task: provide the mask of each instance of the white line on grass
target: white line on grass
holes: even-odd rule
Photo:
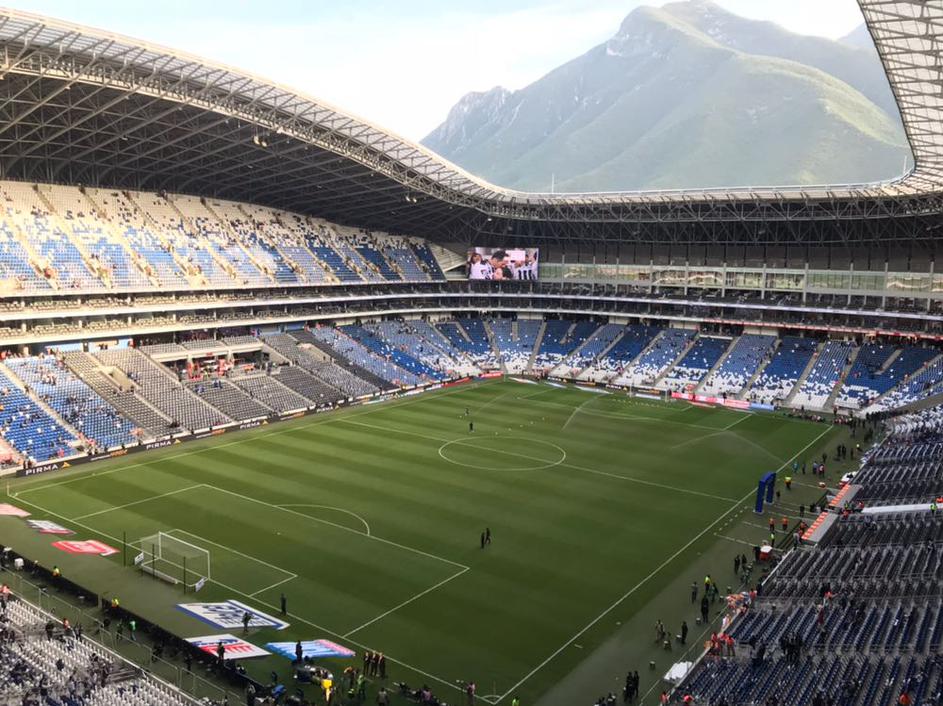
[[[102,531],[75,521],[46,508],[26,500],[21,500],[22,503],[42,512],[79,526],[100,537],[119,543],[123,541]],[[392,663],[397,664],[422,676],[459,692],[463,691],[461,687],[450,681],[424,671],[405,662],[398,660],[387,654],[387,659]],[[254,602],[260,606],[274,610],[281,609],[273,603],[269,603],[249,594],[227,585],[215,579],[208,579],[209,581],[234,594]],[[332,630],[289,612],[287,616],[316,630],[341,639],[345,639],[341,634]],[[363,650],[374,650],[371,646],[348,638],[347,643]]]
[[[297,578],[297,576],[293,577],[289,577],[265,587],[261,589],[250,594],[249,595],[254,598],[258,595],[265,592],[282,585]]]
[[[316,508],[333,510],[339,512],[352,516],[361,522],[365,528],[365,534],[370,537],[371,533],[371,530],[369,525],[363,517],[351,511],[335,506],[315,504],[309,504],[292,503],[288,504],[281,504],[276,507],[283,508]]]
[[[176,454],[161,456],[144,461],[126,465],[120,465],[104,471],[86,473],[84,469],[75,471],[75,475],[60,481],[43,483],[17,490],[11,497],[18,497],[23,494],[69,484],[91,478],[95,478],[136,468],[148,466],[165,461],[199,454],[249,442],[257,439],[256,434],[249,434],[229,442],[214,444]],[[324,424],[333,423],[347,419],[367,416],[389,409],[402,407],[467,391],[473,387],[460,387],[454,390],[442,392],[436,391],[432,397],[420,395],[401,401],[393,401],[371,406],[366,410],[357,414],[343,415],[336,412],[325,417],[322,413],[319,418],[305,424],[289,425],[285,428],[267,431],[264,438],[280,435]],[[489,383],[479,383],[478,387]]]
[[[743,497],[702,530],[649,574],[625,593],[601,613],[533,669],[503,694],[496,703],[500,702],[517,689],[595,625],[662,570],[695,543],[735,510],[752,495],[757,491],[751,488]],[[779,470],[785,468],[792,459],[798,457],[830,431],[832,427],[828,427],[807,445],[785,463]]]
[[[740,418],[728,425],[722,428],[723,432],[729,430],[735,426],[748,419],[755,415],[752,414],[754,413],[744,412]]]
[[[580,466],[564,461],[550,465],[546,468],[563,467],[591,474],[619,479],[625,481],[664,489],[679,493],[693,495],[730,502],[736,499],[731,498],[636,478]],[[426,439],[460,445],[474,446],[476,442],[469,439],[460,438],[451,440],[426,434],[365,423],[347,420],[351,424],[379,430],[415,436]],[[547,463],[545,459],[503,450],[489,449],[489,453],[494,453]]]
[[[596,397],[591,397],[573,409],[573,410],[560,430],[566,430],[570,424],[576,416],[583,408],[585,406],[596,399]]]
[[[85,519],[105,514],[117,510],[123,509],[167,497],[196,489],[204,484],[196,484],[187,487],[152,496],[139,500],[108,508],[98,511],[78,516],[72,519],[72,521]]]
[[[174,528],[164,533],[172,536],[176,533],[185,535],[198,540],[225,550],[243,558],[250,560],[282,573],[289,577],[287,580],[299,577],[293,572],[288,571],[278,566],[244,553],[229,546],[218,543],[199,535],[180,528]]]
[[[434,554],[373,535],[366,535],[362,532],[343,525],[292,510],[292,509],[274,504],[233,491],[208,484],[203,484],[205,487],[240,498],[246,501],[259,504],[312,521],[332,526],[343,531],[359,535],[371,540],[379,542],[452,565],[462,569],[470,569],[468,566]]]
[[[466,573],[469,569],[465,568],[450,576],[436,584],[407,599],[376,617],[349,631],[343,635],[345,640],[355,633],[373,624],[415,601]]]

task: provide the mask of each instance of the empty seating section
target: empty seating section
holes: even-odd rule
[[[687,387],[698,384],[717,363],[731,344],[731,339],[706,336],[699,336],[692,347],[667,374],[657,387],[673,391],[680,391]]]
[[[277,369],[273,375],[277,381],[289,389],[306,398],[312,405],[320,407],[333,405],[348,396],[329,384],[315,377],[296,366],[284,366]]]
[[[454,373],[463,367],[461,361],[452,355],[452,347],[424,322],[386,321],[364,327],[374,336],[419,361],[434,371]]]
[[[41,186],[40,190],[57,214],[59,226],[70,235],[73,241],[88,254],[87,264],[107,286],[115,288],[136,288],[149,286],[149,282],[134,260],[125,243],[103,217],[94,203],[76,187],[62,186]]]
[[[365,236],[360,238],[356,248],[357,251],[368,264],[373,266],[383,279],[390,280],[402,280],[403,278],[394,270],[390,264],[376,248],[369,241]]]
[[[897,703],[938,704],[943,693],[943,661],[938,658],[943,635],[943,516],[929,509],[929,500],[940,494],[939,469],[943,460],[943,409],[937,407],[894,420],[892,433],[870,455],[853,481],[856,491],[852,503],[865,512],[842,513],[815,546],[803,546],[788,552],[764,582],[759,596],[737,614],[726,630],[737,646],[733,653],[706,657],[692,670],[673,694],[672,702],[682,702],[689,695],[698,703],[807,705],[832,703],[853,706],[884,706]],[[927,503],[920,511],[898,511],[878,506],[909,501]],[[867,355],[872,360],[885,354]]]
[[[392,343],[381,338],[371,329],[356,325],[348,325],[341,328],[344,332],[378,357],[390,361],[403,370],[410,372],[421,381],[439,380],[445,378],[441,372],[406,350],[407,346],[421,355],[418,344],[404,343],[406,336],[397,335],[397,343]],[[388,329],[392,334],[392,328]]]
[[[938,354],[933,349],[914,347],[906,347],[899,349],[886,345],[882,346],[868,345],[861,349],[855,362],[836,401],[840,405],[856,408],[866,406],[876,398],[890,390],[906,378],[922,368]]]
[[[184,387],[171,372],[141,352],[133,349],[115,349],[96,353],[95,356],[102,364],[114,366],[123,372],[135,384],[135,390],[151,405],[173,421],[186,429],[200,429],[218,425],[230,421],[227,417]]]
[[[608,381],[621,374],[651,343],[653,339],[661,333],[663,329],[639,324],[634,324],[626,326],[623,336],[603,355],[591,366],[578,375],[579,379],[599,382]]]
[[[250,396],[233,384],[226,380],[218,378],[186,382],[186,386],[198,397],[222,412],[228,417],[236,421],[244,421],[268,416],[272,410]]]
[[[80,352],[67,352],[64,356],[65,363],[74,372],[92,389],[113,406],[125,417],[133,422],[144,432],[145,437],[150,438],[170,433],[169,425],[171,420],[139,397],[127,386],[123,388],[112,378],[107,373],[101,362],[89,354]]]
[[[596,360],[626,329],[623,325],[610,323],[599,327],[585,342],[582,346],[575,349],[560,362],[555,372],[561,375],[576,375]]]
[[[550,370],[560,364],[566,356],[583,345],[598,327],[593,321],[583,321],[575,323],[567,321],[550,320],[546,322],[544,334],[541,340],[539,348],[535,356],[534,365],[535,370]]]
[[[60,418],[102,450],[136,442],[138,435],[135,424],[121,415],[114,407],[103,399],[60,361],[53,356],[21,358],[8,358],[5,363],[15,375],[58,414]]]
[[[497,348],[507,372],[515,374],[524,372],[529,362],[542,324],[541,320],[532,320],[491,319],[486,322],[491,330]],[[555,326],[563,326],[565,322],[556,322]]]
[[[777,339],[773,336],[750,334],[745,334],[738,339],[720,364],[704,381],[702,392],[709,395],[734,395],[739,393],[768,359]]]
[[[809,374],[800,386],[798,391],[793,400],[793,405],[797,407],[812,407],[821,408],[832,394],[852,353],[853,349],[851,345],[843,342],[830,341],[825,343],[820,351],[814,358],[814,362]]]
[[[395,264],[403,275],[403,279],[410,281],[427,281],[431,278],[424,270],[415,252],[407,240],[398,238],[394,239],[387,238],[383,250],[388,261]]]
[[[430,279],[437,280],[444,280],[445,276],[437,260],[429,247],[425,242],[419,241],[411,241],[412,247],[420,261],[424,264],[424,268],[427,275]]]
[[[656,381],[674,362],[691,342],[696,334],[693,330],[672,328],[664,331],[654,339],[646,351],[630,366],[614,379],[615,384],[628,386],[653,385]]]
[[[255,400],[278,413],[284,413],[306,409],[312,404],[308,399],[278,382],[274,376],[262,374],[232,378],[232,382]]]
[[[16,237],[9,223],[4,220],[0,225],[0,291],[9,292],[14,292],[22,290],[35,291],[48,290],[52,286],[48,277],[41,275],[38,269],[31,264],[31,258],[23,245]]]
[[[36,462],[42,462],[71,455],[79,444],[78,438],[70,432],[19,388],[15,385],[9,369],[0,364],[0,436],[24,456]]]
[[[483,368],[495,368],[498,364],[495,356],[495,352],[489,340],[483,321],[479,319],[465,318],[467,319],[459,319],[453,323],[449,322],[437,324],[437,328],[448,338],[453,345],[464,351],[475,364]]]
[[[42,269],[53,276],[61,289],[82,290],[92,290],[104,288],[103,283],[92,270],[65,231],[59,227],[58,219],[54,218],[39,193],[27,184],[10,182],[3,185],[2,194],[7,200],[6,216],[26,239],[38,257],[38,263]]]
[[[897,408],[924,398],[943,392],[943,358],[938,358],[908,378],[896,388],[886,395],[878,399],[868,410],[887,410]]]
[[[749,392],[749,398],[755,402],[770,403],[785,399],[789,396],[811,360],[818,346],[817,342],[811,339],[795,337],[784,337],[771,360],[754,382]]]
[[[345,260],[338,251],[327,245],[313,239],[308,240],[310,251],[322,262],[326,265],[337,279],[341,282],[357,282],[363,279],[355,268],[356,266],[349,260]]]
[[[78,639],[71,628],[61,629],[59,619],[13,596],[4,611],[4,629],[10,632],[12,639],[4,642],[0,655],[0,701],[4,704],[41,704],[48,706],[195,706],[197,702],[122,659],[85,635]],[[47,637],[44,625],[53,624],[52,637]]]
[[[276,347],[277,351],[294,362],[312,376],[326,383],[337,390],[345,397],[360,397],[378,392],[380,388],[376,385],[351,371],[327,360],[325,354],[318,355],[313,352],[319,342],[308,330],[300,330],[284,336],[278,335],[265,338],[266,342]]]
[[[314,338],[330,347],[333,352],[372,374],[390,386],[419,384],[421,381],[419,377],[411,372],[400,368],[392,362],[376,354],[348,335],[336,329],[325,327],[317,327],[310,332]]]
[[[179,195],[19,183],[0,181],[0,198],[4,200],[0,221],[0,289],[7,291],[79,290],[255,286],[357,282],[444,280],[444,275],[430,248],[424,242],[408,237],[349,232],[299,215],[252,205]]]

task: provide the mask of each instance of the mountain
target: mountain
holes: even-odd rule
[[[774,24],[741,18],[706,0],[692,0],[659,7],[640,7],[630,13],[612,39],[561,66],[524,88],[513,92],[500,87],[465,96],[422,143],[466,169],[502,186],[546,192],[554,179],[558,191],[594,191],[723,186],[805,184],[875,181],[898,176],[908,149],[892,95],[875,50],[791,33]]]

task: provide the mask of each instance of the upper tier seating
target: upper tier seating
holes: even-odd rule
[[[0,291],[40,291],[54,289],[83,291],[152,288],[220,288],[349,282],[416,281],[445,280],[444,275],[429,247],[413,238],[353,232],[298,215],[253,205],[181,195],[99,189],[0,181],[0,197],[4,202],[0,217]]]

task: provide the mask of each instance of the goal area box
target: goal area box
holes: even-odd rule
[[[209,550],[196,544],[181,539],[165,532],[160,532],[143,538],[137,542],[140,552],[135,559],[135,563],[142,571],[174,585],[183,585],[186,590],[198,591],[211,576],[211,556]]]

